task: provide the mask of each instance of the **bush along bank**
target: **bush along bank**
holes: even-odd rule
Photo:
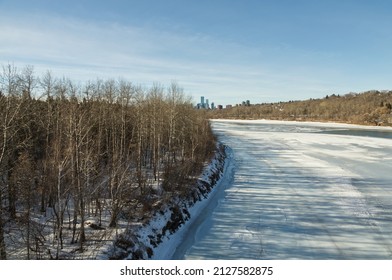
[[[148,221],[137,226],[131,226],[126,230],[118,235],[111,248],[108,248],[104,254],[106,259],[156,259],[165,258],[170,255],[175,248],[170,248],[178,245],[179,240],[175,240],[174,234],[178,232],[191,218],[192,211],[197,215],[196,207],[202,207],[202,202],[208,198],[223,176],[227,159],[227,151],[228,147],[219,143],[212,159],[208,165],[204,168],[201,176],[197,179],[196,183],[189,188],[187,193],[173,196],[163,205],[156,210]]]

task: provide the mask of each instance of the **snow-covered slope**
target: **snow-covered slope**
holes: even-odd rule
[[[228,147],[218,144],[217,150],[214,157],[208,165],[204,168],[202,176],[198,179],[196,185],[191,189],[187,198],[172,197],[169,203],[162,206],[146,224],[134,225],[118,235],[113,245],[103,248],[102,253],[96,258],[105,259],[171,259],[175,249],[181,242],[183,235],[188,227],[198,215],[208,202],[209,198],[213,195],[220,186],[220,182],[227,162],[229,160],[226,156]]]

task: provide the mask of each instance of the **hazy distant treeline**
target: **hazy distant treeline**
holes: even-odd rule
[[[294,120],[329,121],[373,125],[379,125],[392,126],[392,117],[391,113],[392,105],[392,91],[369,91],[362,93],[351,93],[341,96],[333,94],[321,99],[313,99],[302,101],[296,101],[273,103],[260,104],[248,106],[236,106],[230,109],[218,110],[211,111],[210,116],[214,118],[258,119],[266,118],[267,119]]]
[[[76,244],[81,252],[86,239],[85,221],[88,216],[94,215],[98,221],[97,227],[116,227],[120,218],[133,219],[142,218],[145,212],[150,211],[154,204],[174,194],[186,193],[187,189],[215,148],[215,141],[204,111],[196,110],[178,85],[173,83],[167,88],[157,84],[149,88],[143,88],[125,80],[99,80],[81,85],[64,78],[58,79],[48,72],[41,77],[35,76],[31,65],[19,70],[12,65],[4,65],[0,74],[0,230],[0,258],[5,259],[10,248],[24,246],[24,258],[59,257],[65,241]],[[105,208],[110,214],[110,218],[105,225],[101,219]],[[44,215],[48,221],[44,224],[37,221]],[[53,232],[49,241],[47,231]]]

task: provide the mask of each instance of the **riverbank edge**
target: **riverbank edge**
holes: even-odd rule
[[[103,259],[123,259],[140,260],[155,259],[157,260],[170,259],[176,248],[181,241],[179,231],[184,229],[191,221],[192,217],[196,217],[203,208],[205,203],[215,190],[219,187],[219,183],[224,176],[226,166],[228,159],[228,147],[218,141],[214,155],[208,164],[204,167],[201,175],[193,186],[189,190],[185,199],[178,196],[173,196],[169,201],[153,214],[152,218],[147,223],[131,227],[119,234],[110,249],[103,254]]]
[[[379,126],[367,124],[360,124],[344,122],[328,121],[322,121],[300,120],[289,120],[267,119],[232,119],[224,118],[220,119],[212,118],[209,122],[220,122],[243,123],[248,123],[269,124],[273,124],[296,125],[300,125],[311,126],[315,125],[319,126],[326,127],[334,126],[335,128],[350,129],[358,129],[377,130],[392,131],[392,126]]]

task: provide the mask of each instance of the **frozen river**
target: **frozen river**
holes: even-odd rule
[[[354,126],[262,121],[235,122],[225,121],[212,121],[213,128],[220,141],[231,147],[233,158],[218,190],[202,214],[190,225],[185,238],[174,254],[174,259],[376,259],[392,259],[392,131],[384,131],[375,129],[367,131]]]

